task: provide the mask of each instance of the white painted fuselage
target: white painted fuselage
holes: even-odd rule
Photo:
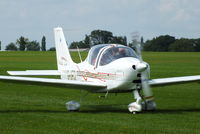
[[[93,92],[125,92],[139,88],[141,85],[140,81],[141,79],[141,75],[136,68],[135,70],[133,66],[137,67],[137,65],[141,64],[139,59],[132,57],[125,57],[116,60],[106,65],[102,66],[98,66],[96,67],[88,63],[87,59],[83,62],[78,64],[74,63],[68,65],[69,69],[64,70],[60,70],[62,80],[63,79],[70,80],[74,80],[84,82],[82,81],[93,82],[98,82],[107,85],[107,87]],[[147,74],[149,74],[149,66],[148,64],[148,68],[146,71]],[[145,64],[147,63],[142,63]]]

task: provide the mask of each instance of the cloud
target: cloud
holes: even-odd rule
[[[173,19],[171,20],[173,21],[178,22],[185,21],[183,22],[188,21],[191,19],[191,15],[183,9],[178,9],[180,10],[177,10]]]
[[[173,23],[188,22],[197,17],[199,17],[199,15],[198,15],[200,12],[199,7],[196,5],[200,5],[200,1],[196,0],[191,1],[189,0],[160,0],[159,9],[161,16],[168,18],[168,22]]]

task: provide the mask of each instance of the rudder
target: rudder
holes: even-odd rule
[[[73,61],[70,54],[66,41],[64,36],[63,29],[60,27],[56,27],[58,28],[54,28],[55,43],[56,49],[57,65],[59,71],[68,69],[66,68],[69,64],[73,63]]]

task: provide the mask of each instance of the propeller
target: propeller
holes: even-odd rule
[[[137,54],[140,61],[141,62],[136,65],[136,70],[141,73],[141,83],[143,91],[145,101],[144,101],[143,105],[143,109],[148,110],[155,110],[156,106],[156,103],[152,100],[154,99],[153,97],[153,93],[151,88],[148,82],[149,76],[147,69],[149,68],[149,65],[145,62],[143,61],[142,54],[142,47],[140,42],[138,41],[137,40],[137,45],[135,45],[135,50]]]

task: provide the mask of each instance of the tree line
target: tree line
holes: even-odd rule
[[[144,51],[154,51],[165,52],[169,51],[180,52],[200,52],[200,38],[196,39],[190,39],[184,38],[176,39],[175,37],[168,35],[163,35],[158,37],[151,39],[153,40],[147,40],[143,45]]]
[[[93,46],[98,44],[102,44],[113,43],[126,45],[132,47],[133,49],[140,43],[142,44],[144,52],[145,51],[154,51],[165,52],[169,51],[188,52],[200,52],[200,38],[196,39],[190,39],[184,38],[176,39],[175,37],[168,35],[162,35],[157,37],[150,40],[144,41],[143,37],[141,37],[140,41],[134,39],[130,42],[128,44],[126,36],[114,36],[112,32],[104,30],[93,30],[89,35],[85,35],[84,39],[80,41],[73,42],[69,45],[71,49],[82,48],[90,48]],[[18,39],[17,39],[15,43],[12,42],[6,46],[6,50],[15,51],[46,51],[46,40],[45,36],[43,36],[40,43],[37,41],[31,41],[27,38],[26,38],[22,36]],[[53,47],[48,50],[50,51],[55,51],[55,47]],[[0,51],[1,49],[1,40],[0,42]]]
[[[22,36],[18,39],[17,39],[15,43],[13,42],[10,43],[6,46],[5,50],[10,51],[41,51],[39,50],[44,51],[46,51],[46,38],[47,37],[43,36],[41,42],[41,47],[39,42],[35,40],[31,41],[29,39]]]
[[[184,38],[176,39],[175,37],[168,35],[162,35],[160,36],[144,42],[144,40],[142,36],[138,42],[138,39],[132,39],[128,44],[126,36],[113,36],[112,32],[108,31],[100,30],[95,30],[91,32],[90,35],[85,35],[85,39],[81,41],[77,42],[72,42],[70,46],[70,48],[78,48],[76,47],[83,48],[89,48],[93,46],[98,44],[102,44],[113,43],[126,45],[132,47],[134,50],[139,43],[142,45],[144,51],[149,51],[166,52],[170,51],[179,52],[200,52],[200,38],[196,39],[190,39]]]
[[[78,47],[79,48],[89,48],[95,45],[100,44],[115,43],[120,44],[127,45],[127,40],[126,36],[114,36],[112,32],[104,30],[95,30],[91,32],[90,35],[85,35],[85,38],[81,41],[76,42],[72,42],[70,45],[70,48],[74,48],[73,49]]]

